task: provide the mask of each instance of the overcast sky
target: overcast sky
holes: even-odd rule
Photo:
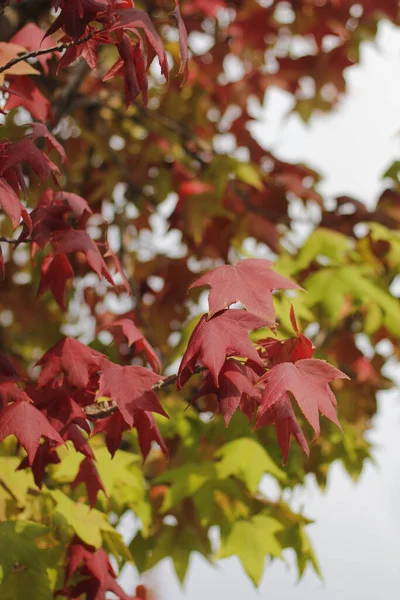
[[[400,395],[398,389],[380,394],[379,411],[370,437],[376,445],[374,453],[375,465],[367,465],[358,483],[354,484],[338,463],[331,469],[327,491],[323,496],[312,482],[293,499],[293,507],[305,506],[305,513],[317,521],[309,530],[325,579],[323,583],[311,572],[307,572],[300,583],[296,585],[296,572],[290,550],[287,555],[287,565],[277,562],[266,569],[260,588],[255,590],[236,559],[226,559],[213,568],[199,556],[193,558],[184,589],[180,588],[167,560],[156,567],[147,579],[158,586],[157,600],[298,600],[373,600],[398,598],[400,586],[400,555],[399,551],[400,523],[399,501],[400,497]],[[376,44],[364,44],[361,64],[347,71],[349,94],[333,115],[313,118],[310,126],[304,126],[295,115],[281,121],[290,105],[290,99],[279,91],[269,94],[264,118],[258,129],[259,137],[282,158],[305,162],[326,176],[320,191],[329,196],[348,194],[373,205],[382,186],[381,175],[393,160],[399,159],[400,111],[400,31],[388,24],[382,24]],[[133,592],[133,578],[131,571],[123,576],[123,586]],[[392,367],[391,374],[396,376],[397,367]]]

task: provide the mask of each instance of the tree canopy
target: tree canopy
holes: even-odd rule
[[[310,519],[282,499],[273,502],[262,490],[263,476],[269,474],[286,496],[311,473],[323,489],[332,463],[339,460],[355,480],[372,452],[366,435],[377,408],[376,393],[393,385],[383,372],[388,358],[381,345],[384,339],[399,356],[400,308],[396,290],[400,259],[400,162],[393,163],[383,175],[387,186],[371,211],[359,199],[341,196],[327,203],[319,192],[320,175],[308,165],[285,162],[266,147],[254,129],[268,91],[277,86],[293,98],[292,110],[306,122],[315,114],[334,110],[346,90],[345,70],[358,63],[363,40],[373,39],[382,18],[398,24],[398,0],[381,0],[128,0],[0,0],[0,263],[2,275],[0,303],[0,592],[2,600],[64,598],[102,600],[111,591],[121,600],[132,598],[117,583],[119,569],[131,562],[141,574],[169,556],[179,579],[184,582],[192,553],[198,552],[211,562],[235,555],[256,586],[267,561],[282,559],[285,548],[294,550],[300,577],[308,566],[319,572],[318,561],[306,533]],[[129,544],[124,543],[120,521],[129,513],[136,524]],[[139,584],[135,598],[146,598],[146,589]]]

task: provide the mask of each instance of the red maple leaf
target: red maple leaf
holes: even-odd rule
[[[4,110],[8,111],[22,106],[30,113],[33,118],[43,121],[50,119],[51,115],[51,105],[49,101],[40,91],[35,85],[29,76],[21,76],[13,78],[8,89],[11,93],[10,93],[4,106]]]
[[[129,346],[135,345],[135,352],[144,352],[146,358],[152,367],[154,371],[160,373],[162,369],[161,361],[155,351],[147,340],[131,319],[123,318],[114,321],[102,328],[104,329],[112,331],[120,328],[125,337],[127,338]]]
[[[277,402],[281,400],[288,391],[292,393],[305,417],[313,428],[315,432],[315,437],[318,438],[320,433],[319,412],[341,428],[336,412],[337,403],[334,395],[328,384],[335,379],[350,379],[344,373],[324,361],[315,359],[303,359],[293,363],[286,362],[276,365],[261,378],[258,383],[263,382],[265,386],[257,416],[256,427],[260,424],[266,411]]]
[[[92,547],[81,542],[79,538],[75,537],[72,541],[68,551],[68,561],[65,573],[65,584],[72,575],[77,574],[86,578],[73,586],[57,591],[56,595],[62,594],[68,598],[78,599],[83,595],[91,600],[104,600],[106,597],[106,592],[112,592],[121,600],[135,600],[135,598],[130,597],[125,594],[116,581],[116,575],[108,559],[107,553],[101,548],[96,550]]]
[[[133,102],[140,92],[142,92],[144,104],[147,104],[147,95],[148,87],[145,64],[144,63],[144,53],[143,44],[139,42],[132,43],[131,38],[123,32],[121,42],[116,45],[121,58],[112,66],[103,78],[103,81],[107,81],[117,75],[123,74],[125,91],[126,103],[127,108]]]
[[[32,127],[31,138],[35,140],[42,138],[44,138],[46,142],[47,146],[47,150],[50,151],[53,149],[58,153],[63,163],[67,162],[67,158],[66,153],[63,147],[53,135],[49,131],[47,127],[44,123],[33,123]]]
[[[140,447],[144,460],[146,459],[150,451],[154,441],[159,445],[163,453],[168,456],[168,450],[163,440],[159,431],[154,417],[151,412],[145,411],[135,411],[134,416],[134,425],[138,433],[138,439]]]
[[[70,429],[72,424],[76,424],[87,433],[90,433],[90,428],[85,414],[81,406],[70,395],[70,390],[65,390],[62,386],[54,387],[48,386],[44,388],[31,384],[26,387],[27,392],[37,408],[46,416],[51,424],[60,434],[65,439],[71,439],[70,434]]]
[[[72,212],[77,222],[83,219],[84,215],[90,215],[92,212],[86,200],[76,194],[62,191],[56,193],[50,189],[46,189],[42,195],[36,208],[31,212],[32,226],[32,238],[34,242],[32,250],[32,255],[34,255],[36,250],[36,244],[43,249],[53,234],[56,238],[60,236],[60,232],[64,230],[72,231],[68,218]],[[24,235],[28,234],[27,230]]]
[[[68,260],[66,254],[58,254],[56,255],[49,255],[42,260],[41,269],[41,278],[37,294],[39,298],[46,290],[50,289],[62,310],[66,311],[65,294],[67,281],[75,276],[71,265]]]
[[[54,232],[51,237],[51,241],[56,244],[57,249],[57,253],[63,253],[80,252],[84,253],[90,266],[96,273],[100,280],[103,276],[114,286],[114,282],[110,273],[97,246],[86,231],[70,228],[60,231]]]
[[[38,448],[33,461],[30,466],[28,457],[25,457],[21,462],[17,469],[18,470],[22,470],[26,468],[31,468],[34,478],[35,483],[40,490],[42,486],[46,468],[50,464],[59,464],[61,461],[54,447],[56,444],[47,439],[38,447]]]
[[[141,366],[120,366],[108,360],[103,360],[101,367],[102,372],[99,381],[99,390],[97,396],[100,397],[104,396],[113,399],[117,405],[123,417],[130,427],[134,425],[135,411],[149,411],[158,413],[167,416],[152,388],[153,385],[161,381],[163,377]]]
[[[26,215],[27,214],[26,210],[18,197],[14,191],[4,178],[0,176],[0,205],[4,212],[10,219],[12,223],[14,230],[19,225],[21,217],[25,211]]]
[[[243,310],[226,310],[207,320],[204,314],[193,331],[179,368],[177,384],[180,389],[193,373],[196,365],[202,365],[208,368],[217,387],[219,383],[218,378],[227,355],[235,355],[249,358],[257,364],[262,365],[262,361],[248,336],[248,332],[261,327],[265,324],[264,320]]]
[[[55,231],[59,231],[65,228],[69,228],[69,225],[66,220],[68,213],[68,209],[66,206],[58,205],[50,205],[42,204],[42,198],[38,206],[30,214],[32,221],[32,234],[31,236],[34,241],[31,252],[33,257],[38,247],[43,249],[48,242],[52,233]],[[24,239],[28,233],[26,229],[21,235],[21,239]]]
[[[285,362],[295,362],[301,359],[312,358],[315,351],[315,347],[309,338],[299,332],[293,307],[291,307],[290,314],[291,323],[297,336],[284,340],[279,340],[272,338],[258,339],[257,343],[260,347],[259,352],[262,357],[268,361],[268,366]]]
[[[107,250],[104,255],[104,259],[110,259],[106,262],[109,264],[111,262],[115,268],[115,269],[122,279],[122,284],[124,288],[128,295],[132,295],[132,291],[128,280],[125,274],[119,259],[110,246],[109,246]]]
[[[42,436],[55,441],[59,445],[65,443],[60,435],[50,424],[46,417],[36,408],[31,403],[21,399],[7,406],[0,411],[0,441],[2,441],[10,435],[14,434],[27,453],[29,464],[32,465],[34,459]]]
[[[277,437],[284,459],[284,464],[286,464],[288,458],[290,443],[290,436],[293,435],[296,439],[298,443],[307,456],[309,456],[309,446],[301,428],[296,419],[288,393],[284,394],[280,399],[268,408],[257,422],[255,429],[258,429],[263,426],[274,424],[276,429]]]
[[[85,456],[93,459],[94,455],[92,450],[87,441],[87,438],[83,434],[80,428],[74,423],[72,423],[66,427],[63,434],[63,438],[65,441],[70,440],[73,444],[77,452],[79,452]]]
[[[102,490],[108,499],[108,496],[94,462],[93,458],[86,456],[80,464],[79,470],[75,478],[71,484],[71,488],[75,488],[79,483],[84,483],[87,489],[89,504],[92,509],[96,502],[97,496],[99,491]]]
[[[86,200],[77,194],[63,191],[54,194],[53,202],[57,204],[58,203],[65,203],[69,206],[73,213],[77,221],[78,221],[87,213],[88,216],[92,214],[92,210]]]
[[[258,259],[239,260],[235,265],[226,265],[215,268],[198,279],[188,288],[207,285],[211,288],[209,295],[209,309],[208,318],[211,318],[214,314],[236,302],[241,302],[247,310],[263,319],[268,326],[275,329],[275,314],[271,291],[279,289],[301,289],[298,285],[286,278],[271,270],[273,264],[270,260]]]
[[[38,381],[38,388],[43,387],[50,382],[55,382],[62,372],[69,385],[77,388],[86,389],[91,374],[95,369],[100,370],[100,361],[106,357],[81,343],[77,340],[67,337],[58,342],[38,361],[37,366],[44,366]]]
[[[7,154],[8,156],[1,166],[0,170],[0,174],[6,176],[6,172],[19,166],[22,162],[26,162],[33,170],[37,176],[43,180],[47,179],[52,172],[59,174],[60,172],[57,166],[36,146],[31,138],[29,137],[10,145],[7,150]]]
[[[92,433],[94,435],[101,432],[105,434],[105,440],[107,448],[110,453],[111,457],[113,457],[120,446],[123,432],[128,430],[130,428],[120,412],[118,411],[103,419],[96,420]]]
[[[108,22],[113,20],[112,15],[107,9],[111,3],[107,0],[62,0],[57,2],[58,6],[61,6],[61,12],[47,31],[45,35],[45,38],[56,31],[61,28],[74,40],[78,39],[85,33],[86,27],[91,21],[97,20],[103,22]]]
[[[151,48],[158,58],[162,73],[168,82],[169,76],[167,56],[161,39],[154,26],[149,16],[144,10],[133,8],[122,10],[118,10],[114,11],[114,14],[117,18],[117,22],[112,26],[111,30],[125,29],[129,29],[135,32],[138,29],[142,29],[145,34]],[[154,55],[152,52],[147,52],[151,60]],[[149,67],[150,60],[148,60],[148,65]]]
[[[19,387],[15,381],[7,379],[0,380],[0,408],[6,407],[9,402],[14,402],[18,400],[30,401],[30,399],[26,392]]]
[[[189,73],[188,62],[189,62],[188,49],[188,42],[187,31],[179,9],[179,0],[175,0],[176,4],[175,9],[171,13],[176,19],[178,24],[179,32],[179,42],[181,59],[181,63],[180,67],[178,71],[178,76],[183,74],[182,85],[187,81]]]
[[[9,357],[2,352],[0,352],[0,378],[6,378],[6,381],[10,381],[10,377],[12,381],[17,381],[21,379],[18,374],[12,362]],[[1,380],[4,381],[4,379]]]
[[[78,45],[70,46],[65,52],[58,63],[57,70],[57,75],[63,67],[68,66],[81,56],[85,59],[88,65],[92,69],[96,69],[98,58],[98,47],[100,43],[108,43],[112,41],[108,36],[93,27],[89,26],[86,30],[86,35],[95,34],[95,37],[90,38],[86,41]],[[68,42],[68,37],[64,37],[63,41]]]
[[[231,419],[237,408],[244,402],[249,405],[246,396],[254,398],[252,404],[255,408],[261,397],[260,391],[254,387],[255,382],[259,379],[259,375],[248,365],[235,360],[227,359],[219,373],[218,384],[217,388],[210,373],[208,373],[202,387],[196,395],[194,399],[200,398],[207,394],[214,394],[217,396],[219,412],[223,415],[226,427],[228,426]],[[251,417],[255,414],[253,409]]]
[[[17,44],[25,48],[30,51],[35,51],[40,48],[41,49],[51,48],[55,46],[56,42],[50,37],[44,38],[45,32],[32,22],[29,22],[16,32],[9,41],[15,44]],[[49,70],[47,64],[50,59],[59,57],[61,53],[54,51],[47,54],[40,55],[36,58],[41,65],[45,74],[47,75]]]

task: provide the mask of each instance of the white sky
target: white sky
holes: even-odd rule
[[[309,530],[325,579],[323,583],[309,571],[296,586],[296,571],[293,567],[293,558],[289,550],[286,565],[279,562],[267,567],[259,590],[255,590],[236,559],[228,559],[211,568],[199,555],[193,558],[184,589],[179,586],[167,559],[144,578],[157,587],[157,600],[274,600],[378,600],[382,597],[399,598],[400,578],[399,553],[400,521],[399,501],[400,495],[400,406],[398,389],[380,394],[379,408],[371,438],[376,445],[374,453],[375,466],[367,465],[359,482],[355,485],[337,463],[330,472],[327,491],[323,496],[312,482],[296,496],[293,502],[294,509],[303,505],[308,516],[317,521]],[[267,147],[272,147],[282,159],[305,162],[323,174],[325,179],[320,188],[325,195],[351,195],[372,205],[383,186],[380,180],[382,174],[392,161],[399,158],[400,107],[400,31],[388,24],[382,24],[376,44],[364,44],[361,64],[346,71],[350,92],[333,115],[312,118],[310,126],[304,126],[297,116],[282,120],[290,105],[288,97],[278,91],[269,94],[264,119],[259,127],[258,134]],[[123,579],[123,586],[133,592],[133,578],[131,570]],[[390,374],[397,374],[393,366]]]

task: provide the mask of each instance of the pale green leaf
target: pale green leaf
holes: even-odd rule
[[[250,492],[254,493],[257,491],[261,478],[265,473],[269,473],[281,481],[286,480],[286,474],[279,468],[266,451],[255,439],[247,437],[243,437],[226,444],[215,453],[214,457],[222,459],[216,464],[218,477],[223,479],[233,475],[243,480]]]
[[[239,520],[234,523],[230,532],[226,539],[222,541],[220,550],[215,558],[219,559],[237,555],[246,572],[256,586],[258,584],[263,573],[265,560],[266,555],[277,557],[281,556],[281,546],[275,536],[276,533],[282,530],[282,525],[275,519],[261,514],[255,516],[249,520]]]
[[[86,504],[75,502],[59,490],[53,490],[49,493],[56,502],[54,519],[58,524],[63,525],[68,524],[73,530],[84,542],[98,549],[102,544],[102,532],[106,531],[110,532],[114,531],[112,527],[108,522],[106,515],[94,509],[90,509]]]

